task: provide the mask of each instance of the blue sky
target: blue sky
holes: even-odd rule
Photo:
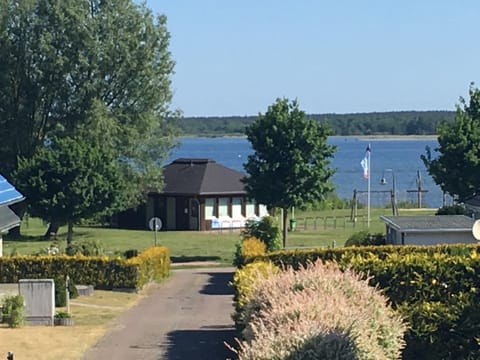
[[[147,0],[146,5],[155,12],[166,15],[168,29],[171,35],[170,49],[176,64],[172,87],[174,92],[173,107],[181,109],[185,116],[255,115],[262,112],[279,97],[296,98],[307,113],[344,113],[409,110],[454,110],[460,96],[467,97],[470,81],[480,86],[480,54],[478,20],[480,13],[480,0],[464,0],[460,2],[448,0],[361,1],[349,0],[324,1],[320,0],[248,0],[238,1],[216,0]]]

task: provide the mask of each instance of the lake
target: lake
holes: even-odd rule
[[[425,147],[430,146],[433,151],[438,145],[436,138],[378,138],[370,139],[351,137],[332,136],[328,138],[328,143],[338,147],[331,163],[336,172],[333,178],[337,195],[344,199],[352,199],[354,190],[367,191],[367,181],[363,177],[363,172],[360,162],[363,158],[369,143],[371,147],[371,202],[373,206],[387,204],[390,198],[387,192],[378,192],[392,189],[394,177],[397,197],[398,202],[408,201],[417,203],[417,193],[407,191],[417,189],[417,172],[419,172],[423,189],[428,191],[422,195],[422,207],[441,207],[444,201],[441,189],[433,182],[419,156],[425,153]],[[194,138],[179,138],[179,146],[172,150],[168,163],[177,158],[208,158],[235,170],[244,171],[243,165],[252,150],[247,139],[242,137]],[[366,194],[362,193],[359,197],[360,202],[366,203]],[[385,185],[380,184],[383,176],[387,180]],[[445,204],[450,205],[452,200],[448,197]]]

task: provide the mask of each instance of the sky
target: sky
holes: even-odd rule
[[[167,15],[167,28],[171,35],[170,50],[176,64],[172,84],[173,95],[172,108],[181,110],[184,116],[244,116],[262,114],[278,98],[297,99],[301,109],[310,114],[374,112],[412,110],[454,110],[461,97],[468,98],[469,83],[474,82],[480,87],[480,53],[478,20],[480,15],[480,0],[453,1],[449,0],[363,0],[245,0],[241,1],[213,0],[147,0],[145,5],[155,13]]]

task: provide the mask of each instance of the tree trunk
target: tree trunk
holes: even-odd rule
[[[285,250],[287,243],[287,224],[288,208],[284,208],[282,209],[283,221],[283,230],[282,228],[283,234],[283,247]]]
[[[69,247],[71,245],[73,237],[73,224],[72,222],[68,222],[67,229],[67,247]]]
[[[59,224],[55,222],[50,222],[47,229],[45,235],[44,233],[44,238],[47,239],[49,239],[56,238],[59,228]]]

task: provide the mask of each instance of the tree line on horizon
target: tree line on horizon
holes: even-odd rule
[[[451,124],[455,118],[456,111],[394,111],[390,112],[355,113],[347,114],[306,114],[307,118],[329,126],[332,131],[332,135],[342,136],[359,135],[436,135],[440,124],[445,122]],[[244,135],[247,127],[256,121],[258,116],[217,116],[213,117],[185,117],[177,119],[176,123],[184,136],[212,136],[235,135]]]

